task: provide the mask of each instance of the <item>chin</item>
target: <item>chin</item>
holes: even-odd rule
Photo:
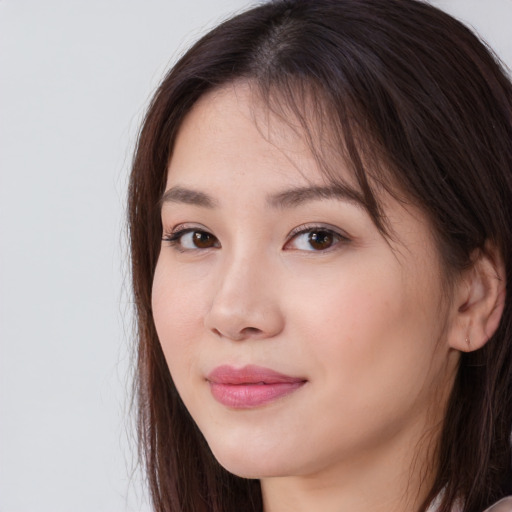
[[[289,475],[292,470],[289,459],[285,461],[285,457],[275,453],[275,449],[271,455],[260,448],[252,450],[247,446],[240,446],[235,449],[226,449],[222,447],[214,446],[210,445],[213,455],[222,467],[231,473],[241,478],[256,479],[285,476]]]

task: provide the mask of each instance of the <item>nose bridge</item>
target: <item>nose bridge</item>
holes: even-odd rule
[[[205,320],[206,327],[220,336],[236,340],[241,340],[249,337],[254,338],[272,337],[279,333],[283,325],[283,319],[280,308],[279,299],[274,285],[276,264],[264,251],[252,250],[247,247],[234,250],[230,256],[225,258],[218,269],[218,274],[210,308]]]

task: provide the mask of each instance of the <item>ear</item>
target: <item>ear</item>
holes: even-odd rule
[[[506,282],[505,269],[502,257],[495,245],[488,242],[483,250],[477,250],[473,255],[471,267],[464,271],[455,287],[454,294],[454,315],[449,334],[448,340],[450,347],[463,352],[470,352],[483,347],[496,331],[500,322],[504,307],[506,294]]]

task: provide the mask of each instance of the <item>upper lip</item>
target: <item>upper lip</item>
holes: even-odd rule
[[[305,382],[305,378],[289,376],[278,372],[271,369],[255,365],[249,365],[239,368],[228,365],[220,365],[210,372],[206,378],[210,383],[229,385],[258,384],[271,384],[290,383]]]

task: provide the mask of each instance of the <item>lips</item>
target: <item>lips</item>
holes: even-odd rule
[[[214,369],[207,377],[213,397],[222,404],[228,407],[238,409],[247,409],[262,406],[292,393],[302,387],[307,381],[303,378],[288,376],[263,367],[250,365],[239,369],[225,365]]]

